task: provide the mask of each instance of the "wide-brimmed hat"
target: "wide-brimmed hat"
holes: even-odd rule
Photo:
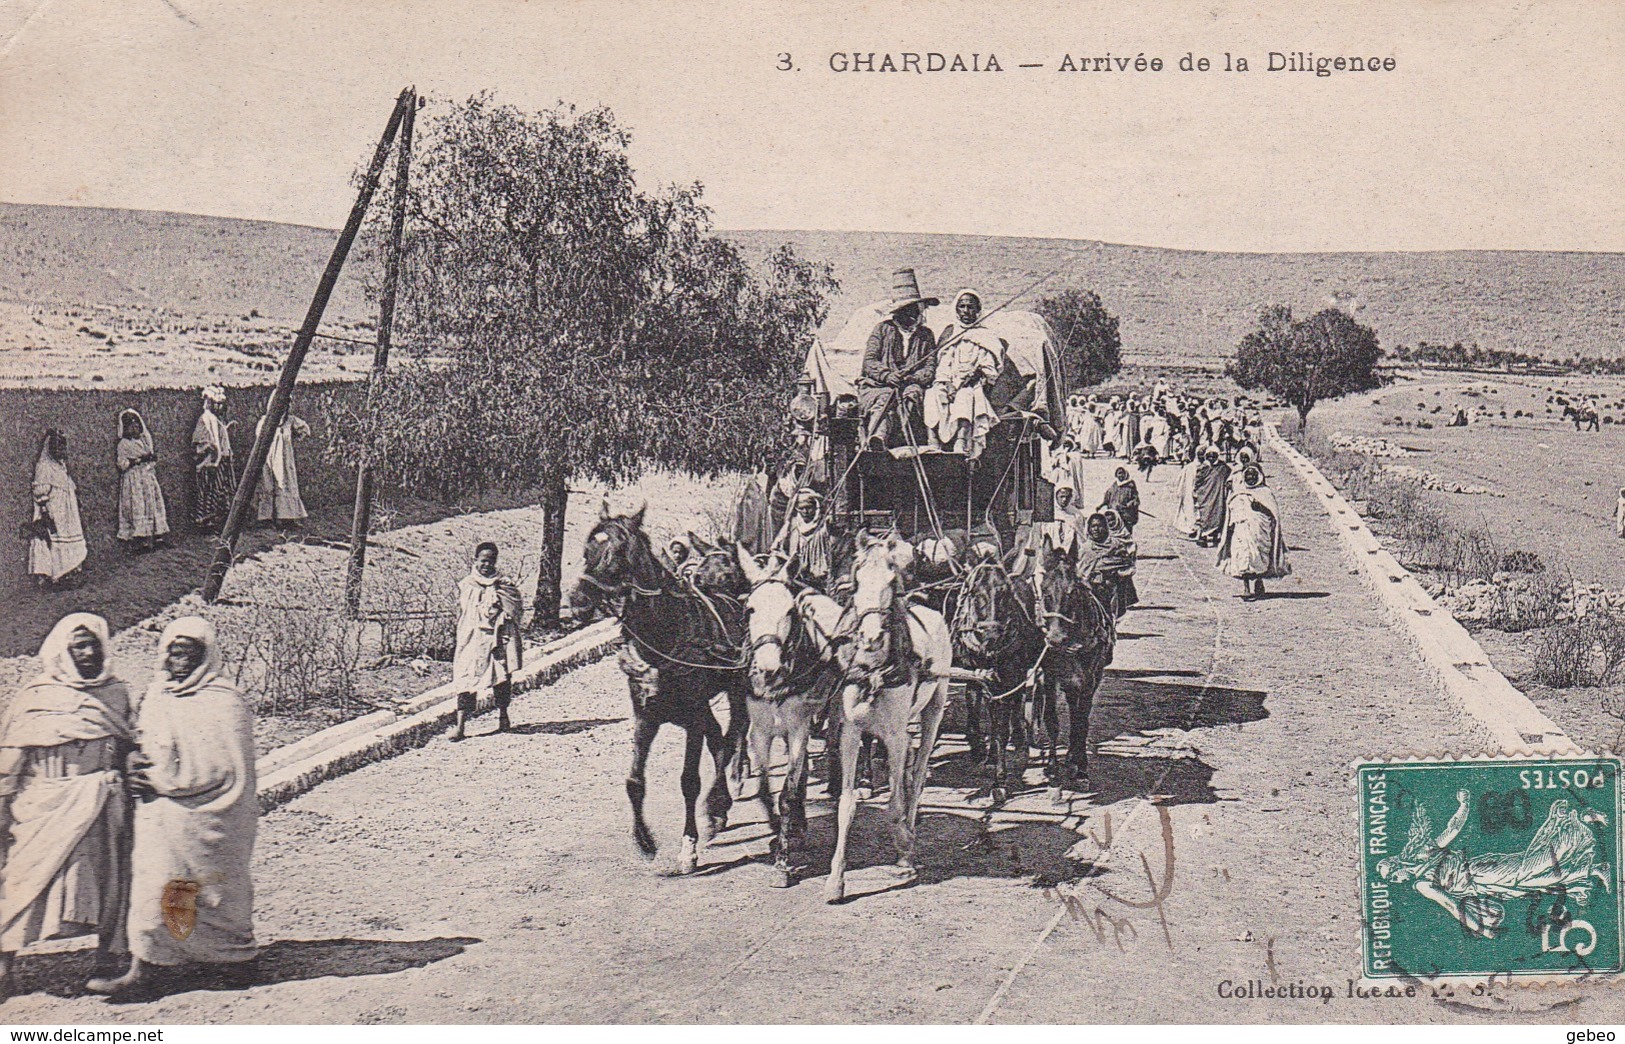
[[[890,308],[893,313],[912,304],[919,304],[929,307],[937,306],[941,301],[934,297],[922,297],[914,269],[910,268],[894,270],[892,294]]]

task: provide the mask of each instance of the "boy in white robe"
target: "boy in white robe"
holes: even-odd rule
[[[466,738],[466,726],[482,696],[491,695],[499,712],[498,732],[512,729],[509,715],[513,675],[522,665],[522,640],[520,635],[523,607],[517,585],[497,571],[498,546],[488,540],[477,545],[470,573],[458,585],[458,614],[453,682],[458,686],[456,731],[451,739],[458,742]]]

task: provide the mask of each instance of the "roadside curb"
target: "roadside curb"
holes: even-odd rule
[[[1349,556],[1353,559],[1390,619],[1401,626],[1462,717],[1477,726],[1498,749],[1505,753],[1580,754],[1580,748],[1501,673],[1493,667],[1486,652],[1445,608],[1441,607],[1380,542],[1364,520],[1310,459],[1288,443],[1273,423],[1263,426],[1269,447],[1284,457],[1325,509]],[[1410,751],[1415,755],[1435,752]]]
[[[324,730],[260,757],[256,763],[260,809],[263,813],[288,802],[329,780],[424,744],[455,720],[457,690],[449,684],[430,689],[394,710],[382,710]],[[515,695],[550,684],[571,671],[601,658],[622,641],[618,622],[606,620],[527,652],[528,665],[514,675]],[[477,703],[477,714],[493,708],[494,697],[486,696]]]

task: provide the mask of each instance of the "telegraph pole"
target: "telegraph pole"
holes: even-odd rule
[[[318,329],[327,304],[380,179],[391,146],[415,96],[410,87],[399,96],[374,155],[347,222],[328,261],[304,321],[285,362],[262,425],[238,485],[229,515],[218,538],[215,555],[204,580],[203,599],[212,604],[219,594],[234,557],[235,544],[246,521],[249,507],[255,495],[273,436],[285,418],[300,369]]]
[[[375,420],[375,398],[388,363],[399,278],[406,209],[415,111],[418,104],[414,88],[408,88],[406,109],[399,131],[390,236],[385,261],[384,281],[381,294],[376,347],[368,388],[367,415],[370,424]],[[372,447],[369,441],[358,465],[345,592],[346,611],[351,618],[359,616],[372,506],[373,480],[371,465]]]

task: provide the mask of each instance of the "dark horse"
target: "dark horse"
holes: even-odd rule
[[[1565,404],[1563,408],[1563,417],[1573,421],[1577,433],[1583,429],[1593,431],[1600,431],[1599,415],[1597,411],[1583,404]]]
[[[685,824],[677,871],[687,874],[697,867],[699,839],[695,808],[701,793],[700,759],[703,747],[710,748],[717,774],[706,803],[713,834],[724,828],[732,800],[726,777],[745,731],[749,686],[740,655],[742,620],[728,618],[727,606],[674,576],[656,557],[642,527],[644,508],[628,516],[611,516],[606,504],[584,547],[585,569],[570,598],[577,617],[586,617],[594,609],[605,605],[620,618],[626,643],[621,652],[621,667],[628,677],[634,721],[632,766],[625,785],[633,810],[633,839],[642,857],[652,860],[658,846],[644,819],[645,770],[650,747],[662,724],[672,724],[686,730],[686,749],[681,785],[685,801]],[[709,703],[719,691],[728,694],[729,730],[725,737]]]
[[[1056,799],[1062,787],[1088,790],[1087,749],[1088,722],[1093,699],[1113,658],[1116,636],[1114,619],[1089,584],[1078,578],[1075,552],[1046,546],[1039,552],[1034,580],[1035,614],[1042,623],[1044,646],[1035,697],[1047,737],[1048,773]],[[1059,733],[1059,701],[1063,697],[1068,705],[1070,722],[1065,764],[1058,759]]]
[[[966,681],[968,733],[977,734],[986,723],[981,752],[993,772],[992,799],[997,804],[1006,800],[1008,779],[1019,782],[1026,767],[1029,742],[1024,711],[1032,695],[1035,672],[1045,651],[1044,633],[1034,610],[1035,596],[1032,587],[1013,578],[995,551],[978,551],[960,585],[951,622],[955,664],[983,674],[987,681]],[[1007,746],[1014,749],[1014,764],[1007,761]]]

